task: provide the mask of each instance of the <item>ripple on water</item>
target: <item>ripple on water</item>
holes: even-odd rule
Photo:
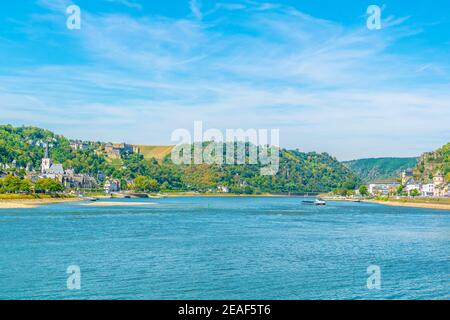
[[[3,210],[0,219],[0,298],[65,299],[448,299],[450,290],[448,279],[450,267],[450,218],[446,212],[423,209],[391,207],[373,204],[345,203],[330,203],[325,207],[302,205],[298,198],[229,197],[223,198],[181,197],[156,200],[157,206],[87,207],[65,204],[22,210]],[[82,271],[82,291],[70,291],[66,289],[67,267],[74,264],[79,265]],[[382,290],[367,290],[367,267],[372,264],[380,265],[382,275]]]

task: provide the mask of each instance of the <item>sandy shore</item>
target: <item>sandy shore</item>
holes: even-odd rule
[[[154,198],[175,197],[287,197],[288,195],[266,194],[243,194],[221,193],[213,194],[205,193],[201,193],[197,194],[193,193],[167,193],[169,194],[164,194],[160,197],[153,197]],[[148,197],[152,198],[152,196]]]
[[[60,203],[80,201],[82,199],[76,198],[50,198],[46,199],[22,199],[4,200],[0,200],[0,209],[18,209],[35,208],[41,205]]]
[[[420,208],[436,209],[445,210],[450,210],[450,204],[425,203],[407,202],[389,201],[369,200],[364,200],[364,202],[369,202],[374,203],[391,206],[411,207]]]
[[[156,205],[156,203],[152,202],[123,202],[115,201],[117,202],[111,201],[104,202],[102,201],[98,201],[94,202],[84,202],[79,205],[85,206],[102,207],[127,206],[139,206]]]

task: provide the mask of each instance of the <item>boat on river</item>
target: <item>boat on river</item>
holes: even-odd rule
[[[305,204],[318,205],[326,205],[326,201],[321,198],[318,198],[314,200],[304,200],[301,202]]]
[[[326,201],[325,200],[321,198],[317,198],[314,202],[315,205],[326,205]]]

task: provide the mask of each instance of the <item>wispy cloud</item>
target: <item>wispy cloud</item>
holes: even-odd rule
[[[103,0],[105,1],[118,4],[121,5],[123,5],[127,7],[139,10],[142,10],[142,5],[139,3],[127,0]]]
[[[201,10],[201,4],[200,0],[190,0],[189,3],[190,8],[193,15],[198,19],[202,19],[203,16]]]

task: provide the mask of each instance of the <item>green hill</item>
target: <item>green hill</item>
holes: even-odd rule
[[[17,168],[31,166],[37,170],[44,155],[44,144],[50,142],[49,154],[55,163],[62,163],[65,169],[73,169],[77,173],[86,173],[96,176],[99,171],[107,175],[122,180],[122,186],[126,186],[128,182],[139,176],[148,177],[157,181],[159,189],[165,191],[198,191],[202,192],[214,190],[220,185],[227,187],[233,192],[240,193],[281,192],[325,192],[337,188],[354,189],[360,181],[348,168],[326,153],[304,153],[293,150],[280,149],[280,161],[279,170],[275,176],[262,176],[260,172],[261,164],[228,165],[176,165],[171,162],[170,151],[172,147],[148,148],[142,148],[142,154],[127,154],[115,162],[105,157],[103,150],[104,143],[98,142],[85,142],[86,148],[80,149],[72,148],[68,139],[62,136],[43,129],[32,127],[13,127],[9,125],[2,125],[0,129],[0,163],[9,164],[15,161]]]
[[[260,174],[261,164],[253,165],[186,165],[176,166],[176,170],[181,172],[182,181],[197,190],[204,191],[215,187],[219,184],[230,188],[232,192],[240,193],[267,192],[293,193],[314,192],[324,192],[331,191],[336,188],[353,189],[361,182],[352,172],[333,157],[325,153],[304,153],[293,150],[280,149],[279,170],[275,176],[264,176]],[[166,157],[165,162],[170,162],[169,157]]]
[[[65,168],[73,168],[78,173],[84,173],[95,174],[99,171],[106,169],[107,165],[104,158],[96,154],[95,151],[99,144],[91,142],[86,150],[72,150],[69,140],[60,135],[57,135],[47,130],[34,127],[19,127],[15,128],[9,125],[0,125],[0,163],[10,164],[15,160],[17,167],[25,167],[30,164],[33,168],[40,168],[41,159],[44,155],[44,144],[49,143],[51,156],[56,163],[62,163]]]
[[[388,179],[398,179],[402,170],[415,167],[417,162],[417,158],[370,158],[368,159],[362,159],[343,162],[343,164],[351,170],[361,179],[366,182]]]

